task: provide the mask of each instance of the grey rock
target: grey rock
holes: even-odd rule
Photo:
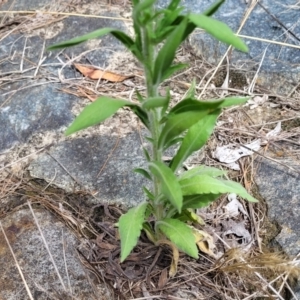
[[[48,154],[41,155],[29,165],[29,169],[31,176],[44,179],[70,192],[76,190],[80,189],[92,191],[95,196],[94,201],[105,202],[111,204],[121,204],[126,207],[130,207],[136,205],[144,200],[144,194],[141,187],[146,184],[144,178],[139,174],[133,172],[133,169],[139,167],[145,167],[146,163],[144,159],[142,149],[137,131],[120,139],[115,150],[113,151],[117,141],[117,137],[104,135],[73,139],[61,143],[51,149]]]
[[[1,142],[0,147],[0,153],[19,143],[25,143],[34,133],[52,130],[59,130],[60,128],[69,124],[73,118],[73,114],[71,112],[72,105],[78,101],[75,96],[60,92],[61,84],[45,84],[22,90],[14,94],[13,99],[0,109],[0,124],[1,128],[0,135]]]
[[[293,168],[296,172],[288,168],[265,159],[261,159],[257,164],[257,170],[255,180],[258,186],[260,195],[264,198],[268,205],[268,216],[271,221],[277,223],[279,226],[280,230],[279,234],[275,237],[275,244],[278,244],[284,252],[293,257],[299,254],[300,250],[300,225],[299,221],[300,207],[300,201],[299,197],[300,193],[300,187],[299,183],[300,179],[300,174],[297,170],[299,170],[299,163],[293,161],[282,160],[279,162]],[[295,286],[294,291],[297,298],[294,298],[294,300],[300,299],[300,285],[298,281],[296,288]]]
[[[111,299],[105,294],[95,294],[76,252],[79,242],[69,229],[47,211],[45,210],[33,210],[42,231],[52,256],[64,284],[65,288],[62,286],[42,239],[33,217],[29,209],[23,209],[12,214],[1,220],[2,227],[8,239],[13,252],[20,267],[23,273],[29,289],[34,299],[43,300],[57,298],[57,295],[64,296],[65,299]],[[2,232],[0,233],[0,299],[29,299],[26,290],[16,266],[14,259]]]
[[[33,0],[29,1],[25,0],[13,1],[10,0],[5,3],[2,4],[1,9],[2,10],[35,10],[43,8],[47,5],[49,5],[49,0]]]
[[[84,51],[93,50],[88,52],[82,57],[82,61],[99,67],[105,69],[107,65],[108,60],[114,52],[121,51],[125,52],[124,46],[116,39],[110,35],[105,35],[98,39],[94,39],[92,43],[86,43],[80,44],[75,47],[67,48],[64,52],[70,57],[75,57],[82,54]],[[71,16],[64,20],[63,30],[53,38],[47,41],[47,46],[49,46],[93,31],[99,29],[108,27],[126,31],[126,27],[123,21],[104,19],[88,19]],[[101,14],[110,17],[120,17],[110,11],[102,11]]]
[[[276,221],[282,229],[276,240],[285,252],[293,257],[300,252],[300,224],[298,220],[300,212],[300,198],[299,200],[300,189],[299,182],[300,178],[300,174],[289,169],[288,168],[265,159],[263,159],[258,162],[255,180],[258,186],[260,195],[266,200],[269,208],[268,215],[271,221]],[[290,161],[281,160],[280,162],[299,170],[299,165],[294,164]]]
[[[285,95],[289,93],[299,81],[300,77],[300,58],[299,49],[277,45],[250,39],[244,39],[249,48],[249,53],[246,54],[239,51],[233,51],[230,60],[234,67],[246,71],[249,82],[252,80],[259,65],[262,61],[261,68],[256,81],[258,85],[272,92]],[[297,40],[281,26],[262,8],[257,4],[248,18],[240,34],[247,36],[271,40],[295,45],[299,45],[299,41]],[[298,37],[300,39],[300,25],[298,21],[299,16],[298,11],[295,7],[291,9],[291,6],[296,4],[295,0],[279,1],[266,0],[262,3],[267,10],[277,18]],[[201,32],[193,34],[190,38],[190,43],[197,53],[210,63],[217,64],[228,48],[205,33]],[[237,32],[248,6],[244,0],[226,0],[214,17],[224,22],[235,32]],[[198,13],[202,12],[215,2],[214,0],[205,0],[200,2],[193,0],[187,0],[182,2],[188,10]]]
[[[65,61],[64,57],[57,59],[57,52],[53,53],[44,51],[44,41],[46,47],[58,42],[104,27],[112,27],[126,30],[125,25],[121,21],[105,19],[90,19],[75,17],[70,17],[63,20],[63,24],[53,37],[47,39],[38,31],[25,34],[13,33],[2,39],[0,47],[0,76],[1,80],[0,111],[0,124],[1,128],[0,137],[1,141],[0,148],[0,153],[15,145],[25,143],[35,133],[59,129],[70,124],[73,118],[72,107],[77,104],[79,99],[72,95],[59,91],[64,85],[57,82],[57,73],[61,67],[60,61]],[[112,36],[108,35],[91,44],[86,43],[68,49],[64,52],[70,57],[75,57],[84,52],[88,51],[81,60],[82,64],[88,62],[100,67],[106,68],[108,59],[113,52],[124,51],[124,47]],[[28,10],[41,7],[34,1],[17,1],[14,8]],[[61,73],[64,79],[83,77],[77,71],[67,66]],[[36,67],[42,57],[46,58],[42,63],[48,67],[41,66],[36,74]],[[111,17],[116,14],[108,10],[101,13]],[[0,8],[8,9],[9,2]],[[42,5],[49,4],[47,0]],[[96,49],[101,43],[101,49]],[[55,31],[52,27],[48,31]]]

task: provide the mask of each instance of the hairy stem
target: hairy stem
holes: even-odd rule
[[[158,86],[153,83],[153,69],[154,63],[156,56],[156,46],[151,43],[150,37],[154,30],[152,21],[151,24],[145,25],[142,29],[142,40],[144,60],[144,65],[145,81],[147,89],[147,97],[155,97],[159,96],[158,90]],[[161,128],[159,123],[161,116],[161,109],[152,109],[148,111],[148,115],[150,123],[150,130],[151,136],[153,140],[152,147],[152,161],[162,161],[162,153],[158,146],[158,142],[160,134]],[[158,200],[160,193],[160,184],[157,178],[155,178],[153,184],[153,191],[155,196],[154,205],[153,204],[155,217],[159,220],[163,217],[163,206],[159,205]]]

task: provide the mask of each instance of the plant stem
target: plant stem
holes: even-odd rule
[[[153,78],[154,64],[156,56],[156,46],[151,43],[150,37],[154,30],[153,22],[150,23],[152,24],[148,24],[142,28],[142,40],[144,60],[144,64],[145,80],[147,88],[147,98],[159,96],[158,89],[158,85],[153,83]],[[159,123],[161,116],[161,109],[152,109],[148,111],[148,116],[150,124],[150,128],[149,129],[153,140],[152,145],[152,161],[162,161],[162,151],[159,149],[158,144],[161,128]],[[160,187],[160,183],[156,177],[153,183],[153,190],[155,198],[153,208],[154,206],[154,214],[157,220],[160,220],[163,216],[163,208],[158,202],[158,198],[161,193]],[[153,14],[153,7],[152,12]]]

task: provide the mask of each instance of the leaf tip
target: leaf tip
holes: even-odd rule
[[[74,129],[73,131],[71,127],[68,127],[64,133],[65,136],[70,136],[73,132],[74,134]]]

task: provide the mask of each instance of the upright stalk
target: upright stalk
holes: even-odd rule
[[[150,98],[159,96],[158,89],[158,85],[153,83],[153,69],[154,63],[156,56],[156,45],[153,44],[150,39],[151,34],[154,30],[154,25],[151,21],[151,24],[148,24],[142,28],[142,40],[144,60],[144,67],[145,81],[147,89],[147,98]],[[150,130],[152,141],[152,161],[162,161],[162,153],[158,146],[158,142],[160,134],[160,126],[159,122],[161,117],[160,109],[153,109],[148,111],[148,115],[150,126],[149,130]],[[158,198],[161,192],[160,189],[160,184],[157,178],[154,178],[153,186],[153,190],[155,198],[155,202],[153,206],[154,210],[154,214],[158,221],[160,219],[163,217],[163,207],[158,203],[159,199]],[[153,6],[151,9],[151,14],[153,14]]]

